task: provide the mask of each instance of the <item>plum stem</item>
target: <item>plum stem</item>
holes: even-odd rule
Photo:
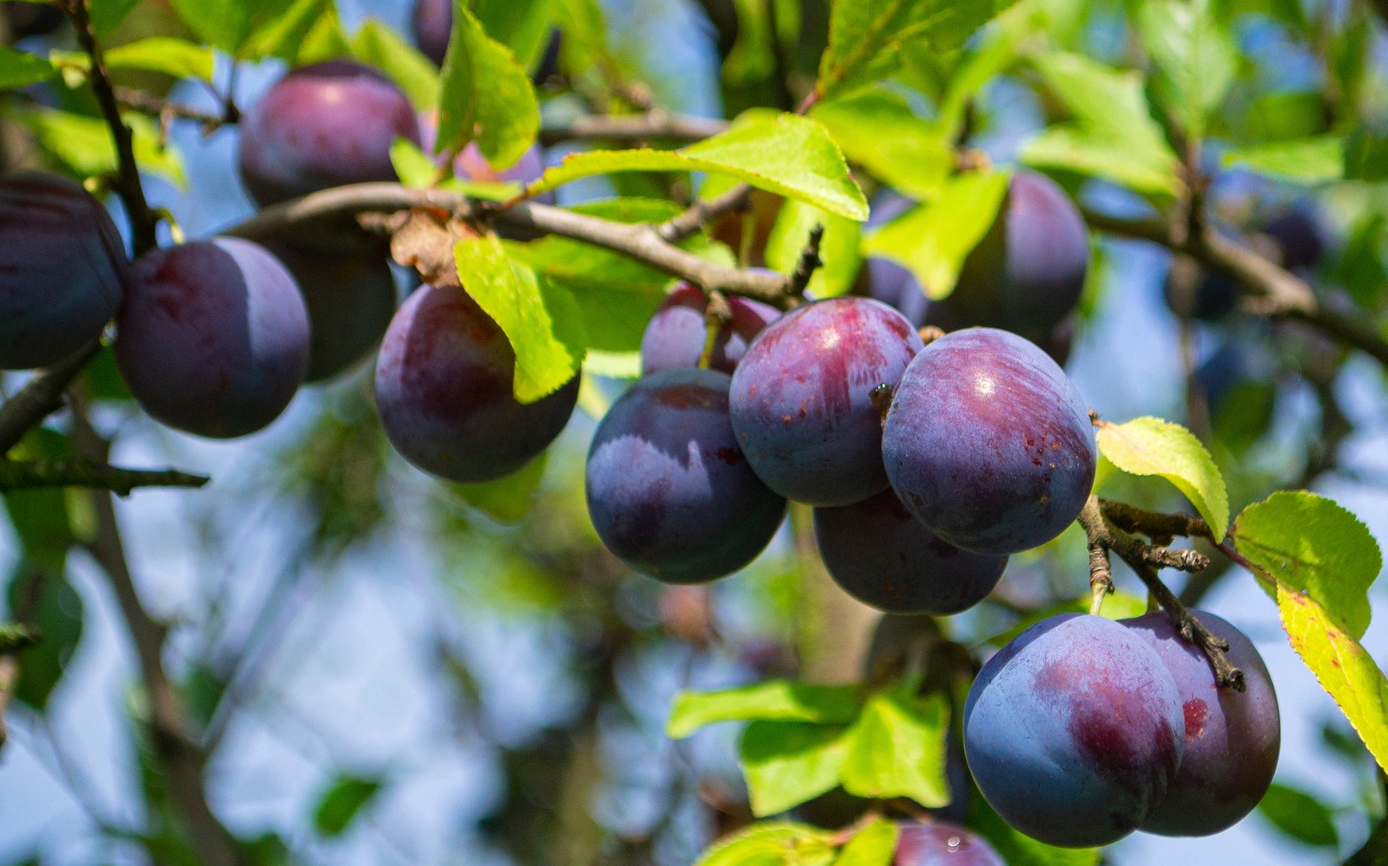
[[[1089,614],[1100,615],[1104,599],[1115,591],[1112,579],[1110,556],[1107,548],[1091,539],[1089,546],[1089,556],[1091,599]]]
[[[709,370],[719,334],[725,326],[732,321],[733,312],[726,296],[721,292],[715,290],[708,293],[708,299],[705,311],[705,322],[706,332],[704,344],[698,360],[698,367]]]
[[[1179,563],[1202,568],[1208,564],[1208,558],[1193,551],[1178,551],[1163,547],[1144,544],[1111,522],[1098,498],[1091,495],[1083,507],[1077,520],[1085,531],[1091,553],[1091,574],[1094,575],[1095,549],[1103,559],[1109,551],[1115,552],[1135,572],[1176,626],[1177,631],[1187,640],[1201,648],[1210,661],[1218,684],[1242,692],[1244,688],[1244,674],[1227,658],[1228,642],[1211,633],[1161,580],[1155,569],[1166,566],[1181,567]]]

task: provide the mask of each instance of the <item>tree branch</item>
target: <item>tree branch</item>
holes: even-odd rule
[[[209,481],[208,477],[190,474],[171,469],[159,470],[143,470],[120,468],[84,460],[60,461],[45,460],[35,461],[16,461],[0,458],[0,491],[60,487],[83,487],[108,490],[120,496],[127,496],[134,488],[155,486],[172,487],[201,487]]]
[[[669,139],[696,141],[717,135],[727,130],[729,124],[726,120],[670,113],[657,109],[639,114],[623,115],[585,115],[565,123],[546,124],[541,127],[538,139],[547,146],[567,140],[599,138],[625,142],[637,142],[655,139]]]
[[[23,388],[0,407],[0,455],[7,453],[20,442],[26,433],[53,412],[62,407],[64,390],[95,354],[100,344],[94,341],[82,350],[50,367],[36,372]]]
[[[661,239],[669,243],[677,243],[697,233],[701,228],[724,214],[748,210],[750,206],[751,185],[744,182],[736,185],[712,199],[696,199],[685,211],[657,227],[657,233]]]
[[[254,240],[340,221],[343,217],[374,213],[393,213],[420,208],[451,214],[467,219],[528,230],[533,233],[558,235],[582,241],[623,254],[705,289],[749,297],[784,307],[790,302],[788,277],[733,268],[707,261],[662,239],[656,225],[619,223],[529,201],[520,201],[506,207],[439,190],[421,190],[388,183],[369,183],[334,188],[268,207],[246,221],[224,232]]]
[[[1347,344],[1365,352],[1383,364],[1388,366],[1388,345],[1371,324],[1342,315],[1325,307],[1307,282],[1254,250],[1207,227],[1185,239],[1171,226],[1155,220],[1128,220],[1086,210],[1083,215],[1091,227],[1106,233],[1155,243],[1192,257],[1205,266],[1232,275],[1249,295],[1247,302],[1251,311],[1265,315],[1290,318],[1303,322]]]
[[[206,866],[240,866],[242,861],[233,838],[212,812],[203,787],[202,772],[208,756],[198,747],[180,695],[163,666],[162,656],[167,636],[166,626],[154,619],[141,602],[126,556],[111,493],[104,490],[90,490],[89,497],[95,520],[95,536],[84,545],[107,576],[132,639],[149,704],[149,728],[157,758],[167,778],[172,806],[177,811],[200,862]],[[106,463],[111,444],[97,434],[88,421],[80,401],[74,400],[74,443],[85,458],[95,463]]]

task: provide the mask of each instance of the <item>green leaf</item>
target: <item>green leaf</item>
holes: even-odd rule
[[[228,52],[234,52],[250,32],[250,20],[253,7],[260,4],[247,3],[242,0],[170,0],[173,9],[194,34],[203,41]]]
[[[1207,118],[1217,112],[1234,81],[1238,57],[1232,37],[1216,19],[1206,0],[1157,0],[1138,6],[1138,31],[1159,72],[1156,81],[1157,89],[1190,138],[1197,141],[1204,138]]]
[[[1333,501],[1307,491],[1277,491],[1262,502],[1249,505],[1238,517],[1231,532],[1237,551],[1261,569],[1264,575],[1290,591],[1307,592],[1341,628],[1357,639],[1365,633],[1372,614],[1367,591],[1383,567],[1381,551],[1368,529],[1356,516]]]
[[[752,825],[715,843],[695,862],[694,866],[828,866],[834,858],[834,849],[830,833],[808,825],[788,822],[761,822]]]
[[[527,0],[521,3],[514,0],[472,0],[472,9],[484,30],[489,36],[511,49],[524,68],[528,70],[533,68],[548,42],[550,31],[551,0]]]
[[[352,53],[352,47],[348,36],[343,29],[335,8],[330,8],[319,18],[305,36],[297,52],[292,65],[297,67],[341,57]]]
[[[1142,417],[1123,424],[1106,423],[1099,428],[1097,436],[1099,448],[1104,457],[1120,470],[1138,476],[1161,476],[1176,486],[1188,499],[1206,521],[1216,539],[1223,539],[1228,528],[1229,506],[1224,480],[1208,451],[1192,433],[1184,427],[1153,417]]]
[[[1309,185],[1339,180],[1344,174],[1344,140],[1338,136],[1320,136],[1296,140],[1258,143],[1226,152],[1221,159],[1224,166],[1241,166],[1263,175]]]
[[[990,808],[982,797],[973,797],[969,826],[985,838],[1008,866],[1099,866],[1101,855],[1100,849],[1094,848],[1071,849],[1054,847],[1030,838],[1007,824]]]
[[[142,0],[90,0],[90,14],[93,27],[98,38],[103,40],[112,33],[135,7],[139,5]]]
[[[381,789],[383,783],[377,779],[366,779],[347,776],[336,780],[321,796],[314,815],[314,824],[319,834],[328,838],[340,836],[348,828],[355,817],[368,805]]]
[[[744,731],[739,746],[740,763],[746,780],[752,813],[759,817],[776,814],[807,801],[834,788],[838,783],[840,769],[845,757],[845,744],[841,727],[799,722],[775,721],[752,721]]]
[[[1343,712],[1380,767],[1388,771],[1388,681],[1366,650],[1348,633],[1311,596],[1278,585],[1277,600],[1283,626],[1293,647]]]
[[[676,697],[666,729],[667,735],[673,739],[680,739],[707,725],[725,721],[759,720],[795,721],[829,725],[849,724],[857,715],[861,705],[857,687],[813,684],[781,679],[731,689],[708,692],[681,692]]]
[[[824,97],[885,78],[897,69],[903,44],[910,42],[924,43],[937,54],[956,50],[981,26],[1011,4],[1012,0],[971,0],[967,2],[952,0],[835,0],[831,7],[828,46],[821,57],[816,92]]]
[[[454,24],[442,70],[439,97],[439,125],[436,151],[458,151],[475,139],[482,153],[495,168],[502,170],[514,164],[535,140],[539,127],[538,103],[528,75],[509,48],[488,37],[464,0],[454,0]]]
[[[945,774],[945,754],[950,712],[944,695],[936,693],[923,698],[898,690],[875,694],[867,703],[846,736],[848,750],[839,774],[843,785],[850,794],[866,798],[910,797],[922,805],[931,808],[947,805],[952,798]]]
[[[1345,139],[1344,154],[1344,177],[1349,180],[1380,181],[1388,178],[1388,135],[1372,130],[1365,126],[1359,126]]]
[[[822,123],[850,161],[864,167],[872,175],[903,194],[919,199],[931,197],[953,170],[954,157],[948,136],[941,127],[916,115],[901,95],[881,88],[873,88],[818,103],[812,108],[811,117]]]
[[[55,70],[52,64],[38,56],[6,46],[0,46],[0,90],[20,88],[46,80],[54,75]]]
[[[1023,149],[1022,160],[1033,165],[1051,165],[1104,177],[1141,191],[1174,194],[1183,187],[1178,176],[1179,162],[1151,114],[1143,88],[1143,77],[1137,70],[1120,71],[1080,55],[1061,52],[1047,52],[1033,56],[1032,61],[1050,89],[1075,118],[1072,123],[1050,128]],[[1068,159],[1076,159],[1074,166],[1063,161]],[[1142,186],[1133,186],[1134,179],[1141,181]]]
[[[783,113],[772,119],[756,118],[737,123],[728,131],[677,151],[661,151],[642,148],[618,151],[593,151],[569,155],[559,166],[549,168],[539,180],[527,189],[533,195],[584,177],[622,171],[702,171],[728,174],[759,188],[811,204],[860,222],[869,214],[866,201],[850,175],[842,154],[823,127],[811,119]]]
[[[371,18],[367,18],[352,40],[351,49],[354,57],[386,74],[401,88],[417,111],[424,111],[435,107],[440,84],[439,75],[432,62],[392,29]]]
[[[860,245],[861,223],[820,209],[796,200],[789,200],[780,210],[768,238],[765,254],[766,264],[786,275],[793,272],[807,243],[810,230],[817,224],[824,228],[820,251],[822,266],[816,269],[807,287],[816,299],[842,295],[850,291],[861,264]]]
[[[42,636],[38,644],[24,651],[21,657],[20,674],[13,693],[15,697],[36,710],[42,711],[74,654],[82,636],[84,607],[81,598],[64,575],[64,559],[26,558],[17,564],[11,575],[7,604],[9,611],[25,611],[25,624],[36,626]]]
[[[1258,811],[1283,833],[1299,841],[1313,846],[1326,847],[1338,847],[1339,839],[1330,808],[1305,792],[1284,785],[1273,783],[1257,807]]]
[[[288,61],[297,57],[304,40],[330,6],[332,0],[293,0],[288,6],[267,19],[253,19],[247,24],[260,26],[253,30],[235,52],[238,58],[248,60],[259,60],[270,56]]]
[[[390,153],[392,165],[402,185],[422,189],[432,187],[439,172],[439,166],[413,142],[403,138],[397,138],[392,142]]]
[[[834,860],[833,866],[890,866],[897,842],[900,828],[897,823],[879,818],[856,832]]]
[[[117,158],[109,127],[99,118],[47,109],[22,109],[12,115],[35,135],[42,147],[78,175],[86,176],[113,173],[117,170]],[[185,185],[182,162],[177,150],[171,147],[161,148],[158,142],[158,131],[155,122],[143,115],[128,113],[122,116],[132,130],[136,160],[142,170],[164,178],[181,187]]]
[[[521,522],[529,512],[532,501],[543,479],[547,462],[547,454],[543,453],[536,458],[529,461],[520,469],[502,478],[490,482],[469,484],[449,484],[469,505],[483,512],[500,523],[513,524]]]
[[[152,37],[110,48],[105,52],[105,59],[108,67],[138,69],[164,73],[179,78],[190,77],[211,81],[214,67],[214,51],[206,46],[171,37]]]
[[[516,354],[514,381],[515,397],[522,403],[535,402],[567,383],[580,368],[586,343],[576,305],[568,293],[557,287],[541,283],[530,269],[512,262],[495,236],[458,241],[454,250],[458,271],[467,292],[507,335]]]
[[[896,261],[909,269],[932,299],[946,298],[955,286],[963,261],[993,224],[1008,188],[1009,176],[1006,172],[970,172],[955,176],[942,187],[932,202],[916,207],[889,223],[865,240],[863,247],[865,254],[879,256]]]

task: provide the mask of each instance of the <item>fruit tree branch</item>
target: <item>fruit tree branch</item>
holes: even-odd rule
[[[661,239],[671,243],[676,243],[697,233],[701,228],[724,214],[748,210],[750,206],[751,185],[743,182],[737,184],[713,199],[696,199],[688,209],[659,226],[657,232]]]
[[[202,773],[208,756],[198,746],[181,697],[165,669],[162,658],[168,630],[149,613],[139,597],[125,552],[111,492],[93,489],[88,493],[95,523],[94,536],[84,544],[107,577],[135,647],[138,663],[148,700],[149,729],[157,760],[167,779],[171,803],[182,822],[197,858],[204,866],[241,866],[242,861],[233,838],[212,812],[203,786]],[[74,443],[86,459],[105,464],[111,445],[90,426],[80,401],[74,401]]]
[[[0,456],[16,446],[28,431],[63,405],[63,394],[69,384],[94,355],[100,343],[94,342],[66,359],[35,373],[18,392],[0,407]]]
[[[749,297],[782,306],[789,304],[789,279],[778,275],[737,269],[707,261],[662,239],[657,225],[620,223],[524,200],[505,208],[456,193],[411,188],[389,183],[366,183],[330,189],[268,207],[225,233],[252,239],[265,238],[339,220],[345,216],[427,209],[543,234],[552,234],[583,241],[627,256],[705,289]]]
[[[542,125],[539,135],[540,142],[547,146],[567,140],[597,138],[625,142],[638,142],[654,139],[670,139],[698,141],[727,131],[728,125],[726,120],[670,113],[656,109],[639,114],[621,115],[585,115],[563,124],[554,123]]]
[[[1152,561],[1155,552],[1165,550],[1165,555],[1178,552],[1145,545],[1116,527],[1107,519],[1097,497],[1090,496],[1077,519],[1087,535],[1091,551],[1096,547],[1116,552],[1144,583],[1184,638],[1200,647],[1209,659],[1219,686],[1244,691],[1244,675],[1227,657],[1228,643],[1211,632],[1171,591],[1162,581],[1154,569]],[[1180,551],[1188,555],[1189,564],[1201,562],[1208,565],[1208,559],[1193,551]]]
[[[1106,233],[1151,242],[1190,256],[1207,267],[1231,274],[1250,296],[1251,309],[1265,315],[1285,317],[1301,321],[1349,345],[1364,351],[1384,365],[1388,365],[1388,344],[1368,321],[1353,319],[1326,308],[1319,300],[1307,282],[1251,248],[1206,226],[1200,231],[1188,234],[1159,221],[1122,219],[1085,209],[1084,216],[1090,227]]]
[[[136,488],[157,486],[168,487],[201,487],[211,480],[204,476],[194,475],[171,469],[161,470],[142,470],[121,468],[84,460],[64,460],[15,461],[0,458],[0,491],[60,487],[82,487],[107,490],[124,497]]]

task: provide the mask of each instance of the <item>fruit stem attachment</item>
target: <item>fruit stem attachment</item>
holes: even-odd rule
[[[1091,575],[1095,558],[1094,550],[1113,551],[1135,572],[1171,619],[1182,637],[1199,647],[1209,659],[1218,685],[1242,692],[1244,688],[1244,674],[1227,658],[1228,642],[1211,633],[1161,580],[1155,569],[1166,566],[1179,567],[1175,562],[1208,564],[1208,558],[1193,551],[1178,551],[1144,544],[1117,527],[1107,518],[1098,498],[1091,495],[1077,519],[1086,533],[1091,553]]]
[[[723,327],[732,321],[733,313],[727,297],[721,292],[715,290],[708,293],[705,313],[706,333],[703,347],[698,360],[698,366],[703,369],[709,369],[717,343],[717,338]]]
[[[1112,579],[1110,558],[1108,549],[1092,540],[1089,544],[1089,556],[1091,599],[1089,614],[1099,615],[1106,597],[1115,591]]]

